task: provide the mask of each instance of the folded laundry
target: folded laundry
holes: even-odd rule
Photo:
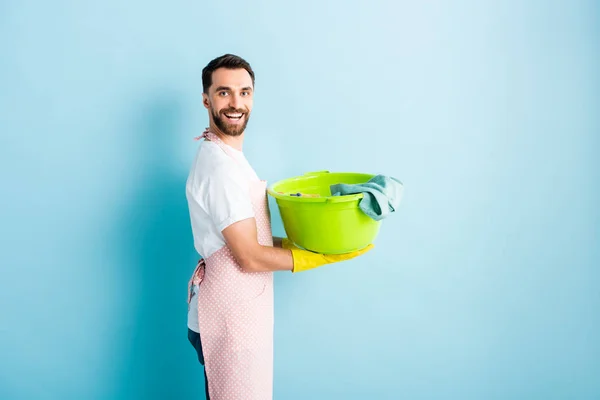
[[[395,178],[382,175],[377,175],[365,183],[359,184],[336,184],[329,186],[333,196],[349,195],[354,194],[363,193],[364,197],[359,201],[359,208],[368,216],[377,221],[384,219],[399,206],[403,193],[403,186],[402,182]]]

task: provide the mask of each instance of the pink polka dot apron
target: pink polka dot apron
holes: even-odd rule
[[[208,383],[210,400],[271,400],[273,387],[273,332],[274,316],[273,293],[273,272],[243,272],[229,248],[225,246],[204,260],[200,260],[188,286],[199,285],[198,296],[198,321]],[[266,181],[250,181],[250,195],[255,215],[259,244],[266,246],[273,246],[269,211],[266,190]],[[214,142],[233,158],[228,149],[218,136],[208,130],[200,137]]]

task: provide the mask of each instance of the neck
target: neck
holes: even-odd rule
[[[209,127],[210,131],[216,134],[223,142],[237,150],[242,151],[244,137],[244,133],[238,136],[231,136],[224,133],[217,127],[211,122]]]

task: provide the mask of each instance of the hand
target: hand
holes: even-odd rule
[[[352,259],[361,255],[371,250],[375,246],[372,244],[368,245],[366,248],[353,252],[341,254],[333,254],[329,255],[316,253],[301,249],[296,246],[287,238],[283,238],[282,243],[282,248],[291,250],[294,263],[292,273],[300,272],[316,268],[326,264],[336,263]]]

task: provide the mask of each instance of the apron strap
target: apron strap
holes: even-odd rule
[[[238,160],[228,147],[222,140],[221,138],[211,131],[207,127],[201,136],[194,137],[194,140],[199,140],[204,139],[215,143],[229,156],[237,163],[239,164]]]

